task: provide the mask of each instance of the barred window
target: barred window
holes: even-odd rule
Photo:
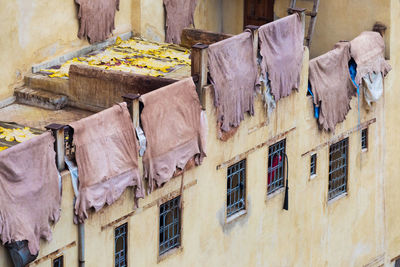
[[[180,245],[180,237],[181,239],[180,232],[181,223],[180,208],[180,196],[168,201],[160,206],[159,239],[159,256],[170,250]]]
[[[317,156],[318,155],[314,154],[312,156],[311,154],[310,163],[310,175],[314,175],[316,174],[317,162]]]
[[[116,228],[115,229],[115,267],[126,267],[127,265],[127,223],[124,224]]]
[[[245,201],[246,167],[246,160],[243,160],[227,168],[227,217],[228,217],[240,211],[245,209]]]
[[[268,162],[268,180],[267,191],[269,195],[273,193],[284,186],[284,177],[285,155],[286,139],[284,139],[274,144],[269,147]]]
[[[362,149],[367,149],[368,147],[368,128],[366,128],[362,130],[361,135],[361,145]]]
[[[53,267],[63,267],[64,265],[64,259],[63,255],[62,255],[58,257],[53,260]]]
[[[348,156],[348,138],[340,141],[330,146],[329,157],[329,181],[328,200],[332,199],[346,192],[347,190],[347,178]]]

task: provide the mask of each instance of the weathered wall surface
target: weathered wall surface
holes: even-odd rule
[[[390,75],[390,79],[386,81],[384,94],[385,94],[384,102],[385,108],[385,130],[384,147],[385,159],[383,171],[385,180],[385,194],[387,230],[386,236],[387,259],[393,259],[400,256],[400,196],[399,170],[398,172],[400,149],[400,144],[399,140],[400,132],[399,124],[400,118],[400,108],[398,95],[400,91],[400,79],[399,75],[400,61],[400,37],[398,33],[400,30],[400,2],[397,0],[391,0],[391,17],[392,21],[390,37],[391,43],[391,64],[393,69]]]
[[[0,0],[0,27],[1,31],[0,40],[1,55],[0,60],[0,101],[12,96],[15,84],[22,79],[24,73],[30,71],[30,67],[35,63],[39,63],[67,52],[75,50],[88,44],[87,41],[78,39],[77,35],[78,31],[78,27],[77,8],[73,0],[69,1],[59,0],[18,0],[14,1]],[[120,11],[116,13],[116,29],[113,33],[123,33],[131,30],[131,0],[121,0],[120,7]]]
[[[139,202],[139,208],[134,212],[133,193],[128,189],[117,202],[97,213],[91,213],[85,225],[86,266],[112,266],[114,262],[114,228],[128,222],[128,263],[137,266],[251,266],[362,266],[372,262],[385,263],[385,217],[382,167],[384,156],[381,146],[384,125],[383,100],[379,101],[369,112],[365,112],[365,103],[361,102],[361,123],[376,118],[376,122],[369,126],[369,146],[367,151],[361,152],[360,132],[351,130],[358,124],[357,98],[352,99],[350,112],[345,121],[337,126],[336,134],[320,132],[314,118],[311,99],[306,93],[308,70],[308,53],[306,49],[299,91],[279,101],[268,123],[260,95],[256,100],[254,117],[246,116],[234,137],[226,142],[217,139],[216,116],[211,88],[207,91],[206,105],[209,127],[207,150],[208,156],[200,166],[187,171],[184,177],[185,189],[183,194],[182,229],[182,246],[171,254],[160,258],[158,254],[158,235],[159,205],[167,200],[179,195],[182,176],[177,177]],[[349,143],[348,194],[328,203],[329,146],[323,146],[316,150],[318,157],[316,178],[309,179],[310,155],[302,155],[339,135],[348,132]],[[271,144],[286,137],[286,149],[289,160],[289,211],[282,210],[284,191],[280,190],[272,196],[267,196],[267,167],[268,145],[260,147],[247,154],[245,152],[267,141]],[[234,158],[238,161],[246,157],[246,213],[228,223],[226,217],[226,179],[227,165],[217,170],[217,166]],[[75,240],[77,227],[72,224],[72,203],[73,195],[68,175],[64,179],[62,221],[55,226],[54,242],[42,244],[39,259]],[[64,251],[70,266],[77,266],[77,245]],[[40,261],[36,266],[48,266],[49,260]],[[0,262],[1,266],[9,266],[7,262]],[[4,254],[2,247],[0,253]]]
[[[221,32],[235,34],[240,33],[243,29],[243,0],[199,0],[195,11],[194,20],[195,28],[216,32]],[[136,33],[148,39],[158,41],[164,41],[165,37],[165,14],[163,4],[163,0],[156,0],[152,1],[144,0],[134,0],[132,7],[133,12],[132,19],[133,28]],[[140,16],[140,21],[136,18]]]
[[[182,176],[177,177],[139,202],[139,207],[134,213],[133,194],[128,189],[117,202],[97,213],[91,213],[86,223],[86,266],[112,266],[114,262],[114,228],[128,222],[128,264],[138,266],[209,266],[363,266],[367,264],[371,266],[392,266],[391,260],[400,254],[399,204],[397,158],[400,152],[398,123],[399,119],[398,90],[400,80],[397,76],[400,60],[400,38],[394,34],[400,30],[400,4],[398,0],[392,0],[392,29],[390,38],[392,71],[385,80],[385,96],[368,111],[364,102],[360,102],[360,122],[376,119],[369,127],[368,151],[361,151],[360,131],[352,131],[357,125],[359,116],[357,97],[352,98],[351,109],[345,121],[337,126],[335,134],[320,131],[314,118],[311,97],[306,96],[308,69],[308,55],[307,50],[304,58],[300,90],[279,102],[268,123],[260,96],[256,96],[255,117],[246,116],[234,137],[225,143],[217,139],[216,116],[211,89],[207,94],[207,113],[209,126],[208,155],[202,165],[186,172],[184,179],[186,187],[183,194],[182,229],[182,246],[167,257],[158,258],[158,234],[159,204],[178,195]],[[289,160],[289,211],[282,210],[284,194],[282,190],[270,197],[266,196],[268,144],[245,155],[243,153],[282,134],[278,141],[286,137],[286,149]],[[73,195],[69,175],[63,175],[62,219],[54,228],[54,234],[52,243],[41,242],[40,263],[31,266],[49,266],[55,251],[77,240],[77,228],[72,222],[72,205]],[[346,132],[349,140],[348,192],[344,197],[328,202],[329,145],[319,146]],[[226,166],[217,170],[216,166],[234,158],[246,158],[246,214],[230,222],[226,222]],[[63,250],[67,266],[77,266],[77,243]],[[302,155],[315,147],[318,158],[316,177],[310,180],[310,154]],[[0,266],[10,266],[4,248],[0,246]]]
[[[390,31],[390,0],[338,0],[332,1],[320,0],[320,6],[317,18],[317,21],[311,47],[311,58],[318,56],[332,49],[335,43],[341,40],[351,40],[365,30],[371,30],[375,22],[379,21],[388,26],[388,31]],[[276,17],[282,17],[287,15],[287,9],[291,0],[276,0],[274,9]],[[313,1],[309,0],[298,0],[296,6],[306,8],[312,10]],[[390,42],[390,35],[387,35],[385,41],[388,45]],[[389,44],[386,51],[389,56]]]

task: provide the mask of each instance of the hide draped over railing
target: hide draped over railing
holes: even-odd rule
[[[190,159],[194,158],[196,165],[201,164],[202,160],[206,155],[206,146],[207,124],[205,114],[201,109],[199,98],[196,92],[196,87],[191,77],[180,81],[141,96],[140,99],[144,106],[141,115],[141,122],[147,141],[147,147],[143,157],[144,177],[149,180],[149,192],[160,186],[171,179],[176,171],[183,170]]]
[[[97,212],[106,204],[110,205],[116,201],[122,194],[127,187],[135,187],[135,199],[144,197],[144,193],[138,167],[138,144],[135,135],[131,119],[125,102],[98,113],[70,124],[74,131],[73,137],[73,141],[75,148],[75,157],[77,162],[79,177],[79,194],[75,206],[75,213],[81,223],[88,217],[87,210],[93,207]]]
[[[50,241],[52,237],[50,222],[57,222],[60,216],[61,193],[60,192],[60,181],[55,160],[54,139],[50,132],[46,132],[42,134],[15,146],[11,147],[0,153],[0,236],[3,244],[18,241],[27,240],[30,253],[35,256],[39,251],[39,245],[40,237]]]

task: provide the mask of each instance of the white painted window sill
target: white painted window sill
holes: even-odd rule
[[[334,203],[343,198],[347,197],[348,193],[347,192],[342,194],[338,196],[337,196],[334,198],[328,201],[328,205],[330,205]]]
[[[230,216],[226,219],[226,223],[229,223],[237,219],[242,216],[246,215],[247,214],[247,210],[242,210]]]
[[[281,193],[285,190],[285,186],[281,188],[270,194],[267,194],[267,199],[270,199]]]

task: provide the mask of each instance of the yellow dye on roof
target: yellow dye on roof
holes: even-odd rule
[[[80,64],[98,67],[100,68],[127,72],[158,77],[163,77],[165,74],[182,67],[191,65],[190,55],[190,51],[184,48],[172,44],[152,42],[137,38],[133,38],[125,41],[123,41],[118,37],[114,45],[110,46],[96,54],[87,55],[72,59],[66,62],[59,68],[42,69],[41,72],[45,72],[51,77],[68,77],[69,68],[71,64]]]
[[[34,133],[32,133],[29,127],[26,127],[22,129],[21,128],[9,129],[1,127],[0,128],[0,139],[5,139],[5,141],[9,142],[13,142],[15,139],[15,141],[20,143],[24,141],[28,140],[36,136]]]

